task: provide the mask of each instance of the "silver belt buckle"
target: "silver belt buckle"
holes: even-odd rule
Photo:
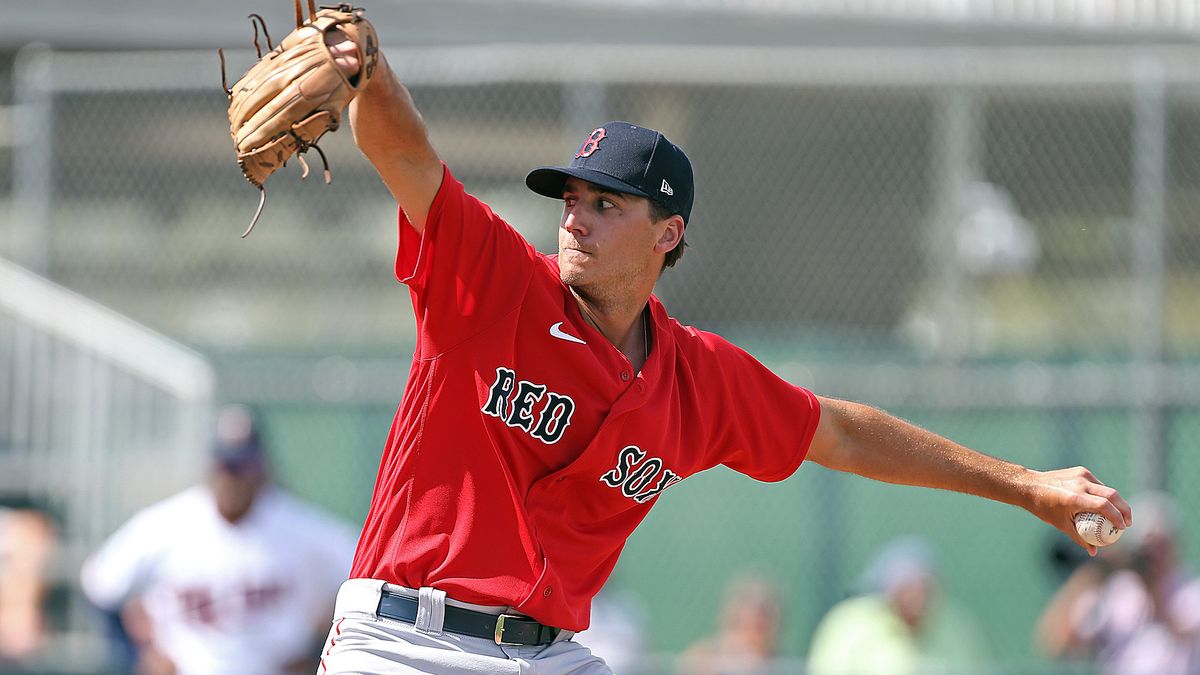
[[[520,646],[522,643],[508,642],[503,641],[503,635],[505,622],[507,618],[520,619],[521,617],[514,615],[502,614],[497,617],[494,640],[497,645],[504,646]]]

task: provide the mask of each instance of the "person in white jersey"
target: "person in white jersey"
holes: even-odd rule
[[[312,672],[337,589],[348,574],[358,534],[346,524],[270,485],[263,443],[252,415],[244,407],[232,406],[220,411],[210,480],[136,513],[85,562],[81,574],[83,591],[94,605],[118,620],[136,650],[137,672],[187,675]]]

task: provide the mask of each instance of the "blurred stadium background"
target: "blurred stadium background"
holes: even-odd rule
[[[367,5],[393,66],[409,84],[441,154],[464,182],[545,251],[553,249],[557,204],[528,193],[521,180],[529,167],[561,161],[601,120],[626,119],[661,128],[694,158],[698,193],[686,258],[659,286],[675,316],[732,338],[793,381],[822,393],[871,402],[985,451],[1039,468],[1085,463],[1125,493],[1166,488],[1188,514],[1199,509],[1200,360],[1200,6],[1188,0],[617,0],[599,1],[375,0]],[[65,542],[54,573],[54,645],[28,672],[97,673],[99,640],[74,589],[82,557],[134,510],[199,479],[214,404],[248,402],[262,413],[284,485],[356,521],[364,515],[386,431],[402,389],[414,338],[406,293],[393,277],[394,204],[345,131],[323,142],[335,178],[329,187],[287,170],[271,181],[265,213],[253,235],[239,240],[258,198],[232,161],[215,47],[225,47],[232,81],[253,61],[246,11],[262,12],[276,39],[291,25],[291,3],[109,1],[59,0],[7,14],[0,41],[0,502],[41,504],[59,519]],[[769,576],[784,590],[784,657],[801,660],[817,619],[850,589],[873,551],[898,531],[926,536],[941,555],[948,591],[977,616],[991,640],[996,672],[1058,672],[1031,647],[1033,621],[1062,576],[1049,551],[1056,534],[1018,510],[956,495],[884,486],[807,466],[784,484],[765,486],[720,469],[673,489],[630,542],[612,584],[642,599],[661,662],[713,628],[721,587],[747,568]],[[1184,545],[1189,561],[1200,561],[1200,535],[1192,521]]]

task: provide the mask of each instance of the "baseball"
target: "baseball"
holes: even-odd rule
[[[1114,543],[1121,537],[1123,530],[1116,527],[1105,517],[1097,513],[1091,512],[1077,513],[1074,519],[1077,532],[1084,541],[1095,546],[1106,546]]]

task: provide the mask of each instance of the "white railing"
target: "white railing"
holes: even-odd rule
[[[52,583],[73,588],[81,559],[134,510],[197,480],[208,442],[215,383],[214,371],[202,356],[100,305],[6,261],[0,260],[0,500],[28,501],[48,510],[60,525],[61,543]],[[77,594],[72,595],[67,631],[74,634],[87,620]]]

